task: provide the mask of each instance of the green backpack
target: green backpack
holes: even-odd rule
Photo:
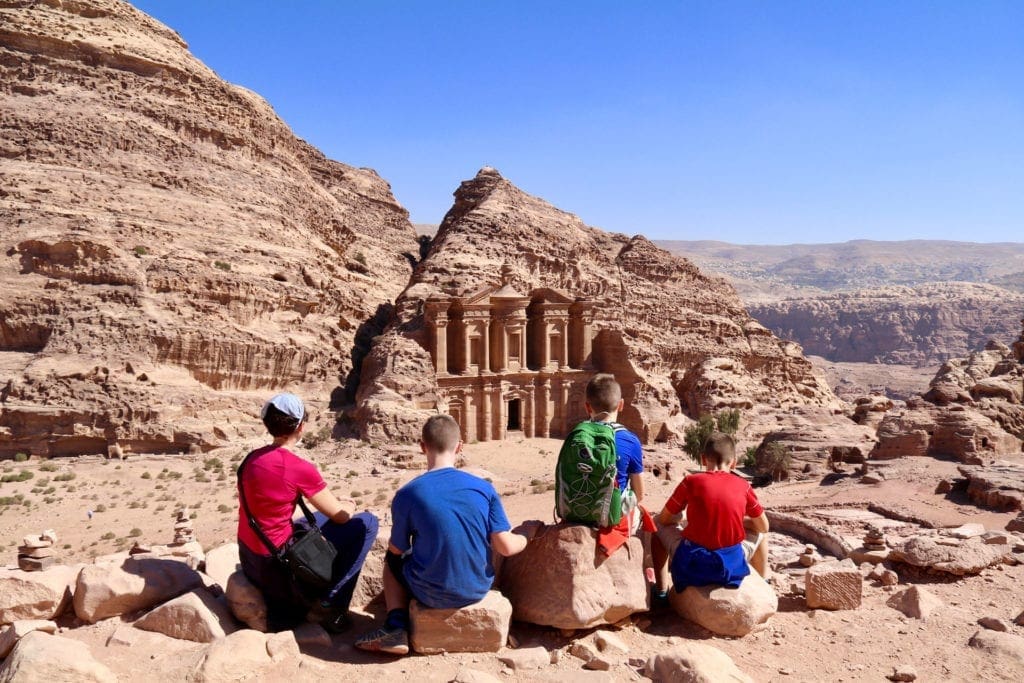
[[[617,466],[617,455],[614,432],[624,428],[617,424],[604,422],[593,422],[588,420],[577,424],[564,441],[559,454],[556,469],[556,515],[564,521],[583,523],[599,527],[617,526],[622,516],[621,492],[616,484]]]

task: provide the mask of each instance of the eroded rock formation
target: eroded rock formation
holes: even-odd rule
[[[895,411],[884,418],[879,427],[879,441],[871,457],[888,458],[909,455],[952,455],[967,463],[982,464],[981,455],[1001,453],[1020,453],[1024,437],[1024,331],[1011,347],[999,342],[989,342],[983,350],[972,353],[969,357],[947,361],[938,372],[921,398],[908,401],[906,410]]]
[[[643,238],[608,233],[586,226],[580,219],[518,189],[495,170],[486,167],[456,190],[454,204],[442,223],[426,257],[415,270],[409,287],[400,297],[387,332],[377,339],[364,365],[357,417],[366,437],[414,439],[426,410],[447,409],[448,397],[438,384],[430,352],[433,332],[423,323],[427,300],[439,297],[465,297],[488,286],[497,286],[503,265],[508,264],[508,282],[518,293],[549,289],[569,298],[593,301],[592,352],[582,363],[594,371],[614,372],[626,389],[627,409],[619,418],[648,442],[674,434],[686,418],[730,407],[751,409],[756,403],[776,411],[812,405],[829,413],[842,406],[794,344],[781,342],[748,315],[732,288],[722,279],[706,275],[685,259],[675,257]],[[488,371],[495,391],[504,392],[501,372]]]
[[[103,452],[115,441],[134,451],[180,451],[191,446],[205,447],[230,433],[241,412],[253,413],[259,398],[237,393],[297,386],[309,396],[326,398],[338,384],[355,386],[353,369],[387,316],[387,308],[406,284],[418,251],[415,232],[387,184],[375,172],[332,161],[294,135],[258,95],[225,82],[192,56],[179,35],[120,0],[78,2],[1,0],[0,5],[0,345],[0,455],[19,451],[46,455]]]

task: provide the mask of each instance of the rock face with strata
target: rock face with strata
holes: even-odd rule
[[[807,353],[839,362],[865,362],[925,366],[939,364],[953,357],[965,355],[982,346],[991,338],[1012,338],[1018,331],[1016,322],[1024,308],[1024,294],[992,285],[967,282],[939,282],[912,287],[896,286],[750,304],[750,313],[779,337],[799,342]]]
[[[0,367],[9,381],[0,393],[0,456],[21,452],[43,455],[106,453],[111,443],[133,452],[183,452],[191,446],[207,448],[234,436],[230,421],[256,410],[231,394],[237,391],[271,391],[287,385],[310,397],[325,397],[346,382],[354,389],[359,360],[406,282],[419,250],[414,230],[385,182],[375,172],[334,162],[296,137],[257,94],[227,83],[191,55],[180,36],[121,0],[92,0],[88,2],[0,3],[0,238]]]
[[[643,570],[643,547],[639,538],[633,537],[608,558],[597,548],[597,530],[583,525],[562,523],[541,529],[521,553],[505,559],[500,569],[500,589],[512,604],[514,620],[568,629],[585,628],[616,622],[634,613],[646,610],[649,602],[648,589]]]
[[[1011,464],[993,464],[986,466],[959,466],[959,471],[968,481],[967,496],[980,506],[1002,511],[1024,510],[1024,466]]]
[[[365,362],[358,398],[358,415],[365,437],[413,440],[428,411],[447,409],[448,398],[438,384],[431,355],[433,341],[425,323],[424,308],[431,297],[466,297],[486,287],[496,287],[504,265],[508,265],[508,285],[518,293],[551,290],[570,300],[593,301],[592,351],[582,364],[587,370],[613,372],[625,388],[627,408],[619,419],[647,442],[677,434],[687,415],[692,417],[730,407],[749,408],[758,403],[779,409],[794,406],[837,408],[841,405],[795,344],[783,344],[746,312],[734,291],[724,280],[706,275],[687,260],[673,256],[642,237],[611,234],[586,226],[580,219],[518,189],[495,170],[486,167],[456,190],[454,203],[400,299],[386,333],[377,339]],[[502,392],[501,373],[493,373],[494,391]]]

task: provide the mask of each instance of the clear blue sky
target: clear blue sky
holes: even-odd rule
[[[662,239],[713,239],[744,243],[834,242],[860,238],[1024,241],[1024,2],[948,1],[658,2],[518,0],[406,1],[135,0],[136,5],[178,31],[198,57],[225,79],[261,93],[297,134],[341,162],[375,168],[388,182],[415,222],[438,223],[451,204],[451,192],[484,165],[494,166],[520,187],[604,229]]]

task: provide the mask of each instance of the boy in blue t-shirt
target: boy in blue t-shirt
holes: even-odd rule
[[[624,493],[623,497],[624,513],[631,515],[630,520],[630,532],[635,532],[641,517],[634,512],[644,495],[643,475],[644,468],[641,442],[635,434],[616,422],[619,413],[625,405],[620,386],[612,374],[601,373],[596,375],[588,382],[585,392],[585,406],[591,421],[610,423],[615,431],[617,462],[617,485]]]
[[[384,572],[384,594],[388,612],[384,626],[359,638],[354,645],[360,649],[396,654],[408,654],[409,602],[413,597],[430,608],[459,608],[476,602],[484,597],[491,587],[494,577],[491,555],[492,548],[504,556],[514,555],[525,548],[528,537],[513,533],[497,493],[490,482],[455,468],[456,459],[462,448],[459,426],[450,415],[435,415],[428,419],[422,430],[421,448],[427,457],[428,471],[409,482],[396,493],[392,503],[393,524]]]

